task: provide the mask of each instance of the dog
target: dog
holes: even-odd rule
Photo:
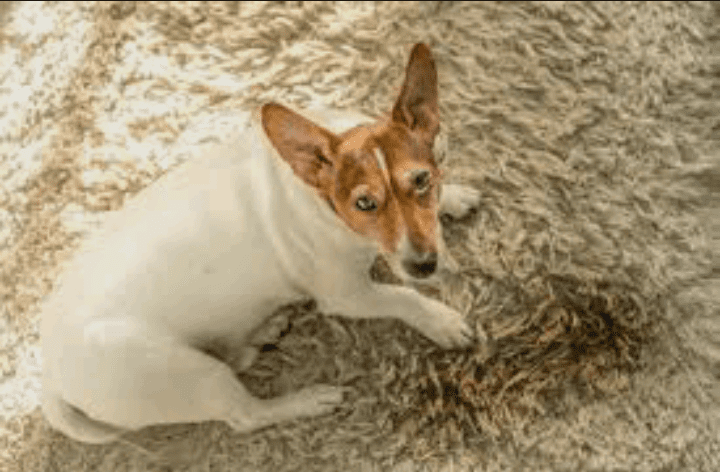
[[[110,214],[101,229],[89,237],[43,306],[41,328],[43,359],[43,413],[52,427],[81,442],[104,443],[118,439],[124,432],[152,425],[220,420],[241,433],[300,417],[327,414],[343,401],[343,388],[321,384],[269,400],[251,396],[229,365],[208,353],[206,346],[219,341],[254,352],[247,340],[280,306],[312,296],[320,310],[354,318],[390,317],[405,321],[445,349],[470,345],[476,335],[459,312],[408,287],[373,283],[368,270],[379,252],[385,255],[395,273],[408,281],[427,279],[437,272],[443,246],[438,213],[461,217],[479,202],[479,192],[469,187],[446,185],[441,194],[441,175],[432,152],[439,125],[436,67],[428,46],[418,43],[412,50],[402,88],[390,115],[343,131],[332,131],[277,103],[264,104],[236,137],[225,143],[210,145],[203,157],[187,161],[129,201],[121,211]]]

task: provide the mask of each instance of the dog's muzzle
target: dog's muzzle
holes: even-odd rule
[[[403,267],[407,273],[413,277],[421,279],[426,278],[433,274],[437,268],[438,260],[438,256],[436,252],[426,253],[419,257],[414,257],[413,259],[405,260],[402,263]]]

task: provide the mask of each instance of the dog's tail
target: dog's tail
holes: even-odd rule
[[[43,398],[42,409],[46,418],[51,425],[73,439],[83,442],[97,444],[107,443],[118,439],[126,430],[122,428],[98,421],[92,419],[80,410],[72,406],[56,395],[48,394]]]

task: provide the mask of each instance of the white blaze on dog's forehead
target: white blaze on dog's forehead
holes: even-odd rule
[[[390,181],[390,178],[388,170],[386,161],[386,157],[383,151],[377,146],[374,150],[374,154],[377,161],[379,167],[388,182]]]

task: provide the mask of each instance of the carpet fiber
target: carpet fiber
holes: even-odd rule
[[[714,2],[500,2],[153,2],[15,3],[0,6],[0,211],[0,469],[14,471],[188,471],[561,470],[720,471],[720,8]],[[238,435],[222,424],[157,426],[126,435],[120,443],[103,446],[80,445],[49,429],[39,410],[38,306],[86,233],[133,195],[184,160],[194,158],[201,143],[229,135],[238,124],[235,113],[272,100],[299,106],[325,105],[379,114],[389,110],[399,88],[411,46],[420,40],[430,45],[438,66],[442,129],[436,148],[448,181],[470,184],[482,193],[481,207],[464,221],[444,221],[444,235],[459,268],[435,285],[417,288],[465,312],[471,324],[488,332],[490,340],[465,352],[443,352],[407,326],[387,320],[351,321],[317,310],[311,300],[283,308],[292,328],[277,341],[273,339],[242,379],[257,396],[270,397],[321,381],[349,388],[346,404],[331,416],[275,426],[249,435]],[[371,273],[379,282],[395,283],[380,259]]]

